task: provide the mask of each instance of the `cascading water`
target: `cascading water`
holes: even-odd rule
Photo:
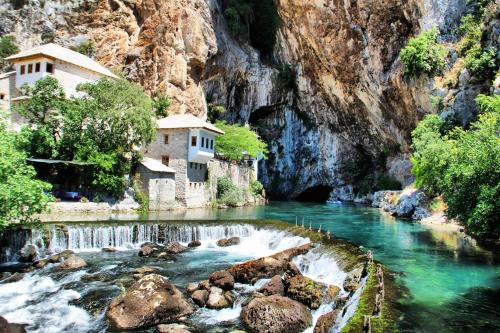
[[[37,246],[39,252],[43,253],[45,249],[45,244],[43,240],[43,234],[38,230],[27,230],[21,229],[19,230],[6,230],[0,233],[0,263],[11,262],[18,261],[19,257],[19,251],[27,244],[33,244]]]

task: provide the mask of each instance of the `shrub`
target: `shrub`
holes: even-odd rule
[[[491,112],[499,112],[500,108],[500,95],[496,94],[492,96],[489,96],[481,94],[476,97],[476,104],[477,102],[479,108],[482,113]]]
[[[19,49],[16,43],[15,37],[13,36],[4,36],[0,37],[0,70],[4,70],[8,68],[9,67],[9,63],[4,60],[7,57],[19,52]]]
[[[243,197],[242,192],[241,190],[235,187],[236,188],[232,188],[227,192],[223,195],[222,195],[218,201],[218,203],[228,205],[226,206],[232,207],[236,207],[243,201]]]
[[[134,196],[134,200],[140,205],[139,212],[143,213],[147,213],[149,210],[149,200],[148,196],[144,193],[142,188],[142,184],[138,175],[135,175],[133,181]]]
[[[208,103],[207,107],[208,109],[208,113],[207,117],[209,122],[214,123],[218,121],[223,114],[227,112],[227,111],[224,105],[213,103]]]
[[[252,195],[257,196],[261,196],[263,195],[264,187],[262,183],[257,180],[255,180],[251,182],[249,187],[252,194]]]
[[[226,177],[221,177],[217,179],[217,197],[220,198],[225,194],[237,187],[232,183],[232,182],[230,178]]]
[[[465,67],[470,71],[472,75],[478,78],[486,80],[494,77],[496,72],[498,68],[496,64],[496,53],[497,53],[495,48],[489,48],[484,50],[478,45],[468,51],[465,60]]]
[[[161,118],[168,117],[168,110],[171,105],[171,101],[170,100],[166,95],[162,94],[158,94],[154,97],[153,102],[153,107],[155,114],[157,118]]]
[[[95,45],[93,41],[91,40],[87,40],[82,42],[72,49],[75,51],[89,57],[93,57],[95,53]]]
[[[447,51],[445,47],[439,44],[437,39],[438,35],[437,29],[434,29],[421,33],[418,37],[412,38],[400,52],[400,57],[404,67],[404,71],[405,75],[414,76],[418,76],[422,74],[435,75],[441,71],[445,64],[445,59],[447,55]]]

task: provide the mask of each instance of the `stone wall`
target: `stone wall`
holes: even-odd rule
[[[142,189],[149,199],[149,210],[166,210],[174,208],[177,206],[175,198],[176,193],[175,180],[174,174],[170,173],[152,171],[141,165],[139,168],[140,179],[142,184]]]

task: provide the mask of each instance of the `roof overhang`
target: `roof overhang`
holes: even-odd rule
[[[165,165],[160,161],[155,159],[144,157],[141,162],[142,165],[151,171],[157,172],[172,173],[176,173],[175,169],[169,167]]]

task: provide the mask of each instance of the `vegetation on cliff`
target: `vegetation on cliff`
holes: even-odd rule
[[[10,65],[3,59],[20,51],[16,43],[15,37],[7,35],[8,36],[1,36],[0,39],[0,71],[7,69]]]
[[[152,141],[154,133],[154,124],[151,114],[153,107],[151,99],[145,95],[141,88],[124,80],[112,80],[102,79],[96,82],[80,85],[77,90],[84,93],[83,97],[67,99],[62,88],[55,78],[47,77],[36,82],[32,88],[25,86],[22,94],[31,97],[17,107],[17,111],[27,119],[30,125],[23,128],[20,138],[20,145],[30,157],[43,158],[55,158],[64,160],[84,162],[92,165],[93,172],[89,175],[91,186],[98,192],[111,194],[117,196],[122,194],[126,184],[123,175],[130,174],[132,158],[137,152],[137,148]]]
[[[435,28],[422,33],[418,36],[411,39],[405,47],[401,50],[400,55],[401,60],[404,66],[404,74],[411,76],[417,76],[423,74],[434,75],[438,73],[442,70],[445,64],[445,58],[447,54],[447,50],[438,41],[438,32]]]
[[[26,160],[26,154],[16,146],[16,135],[8,131],[3,123],[0,123],[0,229],[4,228],[13,223],[27,223],[35,221],[33,215],[44,211],[49,203],[51,196],[46,194],[51,188],[50,184],[35,179],[36,173],[32,166],[27,165]]]
[[[480,95],[477,99],[481,112],[479,119],[471,124],[469,130],[458,127],[448,129],[444,120],[436,115],[428,115],[413,132],[413,171],[416,177],[416,185],[432,196],[442,194],[448,207],[447,213],[450,218],[457,218],[466,226],[469,233],[480,238],[493,238],[498,239],[500,235],[500,226],[497,219],[500,214],[500,204],[498,200],[500,196],[500,141],[498,135],[500,131],[500,95],[488,96]]]

